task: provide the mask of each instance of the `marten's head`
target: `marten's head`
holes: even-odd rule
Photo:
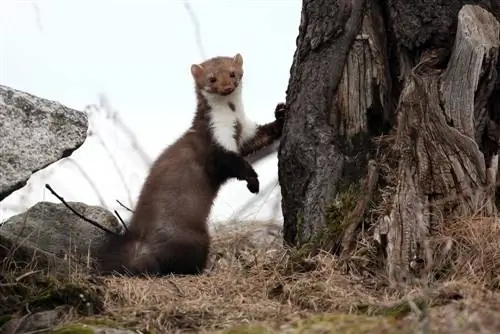
[[[233,57],[215,57],[207,60],[200,64],[195,64],[191,65],[191,73],[194,79],[197,89],[214,95],[227,96],[233,93],[240,85],[243,75],[243,57],[238,53]]]

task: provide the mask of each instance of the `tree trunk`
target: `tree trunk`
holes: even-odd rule
[[[285,242],[295,247],[322,248],[349,255],[355,247],[361,223],[372,223],[372,235],[382,248],[389,277],[395,280],[403,280],[418,272],[419,265],[429,259],[430,254],[424,254],[428,237],[442,221],[441,214],[467,214],[481,207],[488,215],[495,211],[495,189],[498,161],[500,84],[497,79],[499,38],[499,1],[457,1],[423,0],[418,1],[334,0],[313,1],[304,0],[298,38],[287,94],[288,114],[278,154]]]
[[[279,181],[282,193],[282,209],[285,221],[284,232],[286,242],[299,245],[311,241],[326,228],[326,208],[337,192],[339,182],[350,163],[337,144],[339,135],[338,108],[335,100],[337,88],[342,77],[343,70],[349,51],[361,25],[364,0],[304,0],[296,52],[294,56],[286,101],[289,110],[278,155]]]

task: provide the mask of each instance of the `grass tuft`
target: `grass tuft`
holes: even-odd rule
[[[206,273],[200,276],[149,278],[132,278],[116,277],[98,278],[75,274],[58,277],[36,268],[18,268],[14,271],[4,272],[0,286],[0,321],[6,322],[11,317],[19,317],[26,313],[25,304],[31,312],[68,304],[74,311],[61,320],[62,326],[57,333],[70,333],[69,329],[77,328],[85,333],[92,327],[122,328],[139,330],[143,333],[181,333],[185,332],[218,333],[408,333],[421,327],[423,310],[428,307],[432,333],[482,332],[500,329],[500,292],[497,285],[500,259],[496,252],[500,245],[500,230],[493,219],[463,218],[447,230],[440,231],[434,241],[437,248],[444,241],[438,236],[446,235],[453,239],[451,248],[444,259],[435,263],[434,276],[441,275],[425,284],[395,287],[388,285],[384,277],[358,270],[345,271],[343,262],[337,257],[323,252],[298,260],[294,252],[283,248],[280,238],[266,240],[267,248],[257,242],[276,228],[271,224],[232,224],[215,229],[213,236],[211,263]]]

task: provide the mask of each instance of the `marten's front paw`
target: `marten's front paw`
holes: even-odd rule
[[[288,110],[287,105],[284,103],[278,103],[275,109],[274,115],[275,113],[275,119],[278,120],[283,121],[285,117],[285,115]]]
[[[257,177],[252,177],[247,179],[247,187],[250,192],[255,194],[259,192],[259,181]]]

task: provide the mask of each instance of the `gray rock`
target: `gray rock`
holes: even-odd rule
[[[61,256],[71,254],[84,262],[89,254],[92,258],[95,253],[96,247],[103,241],[104,232],[78,217],[61,203],[39,202],[25,212],[9,218],[0,228],[0,234],[10,238],[14,238],[18,241],[24,240],[42,250]],[[84,216],[113,231],[121,233],[123,228],[118,220],[110,211],[98,206],[91,206],[78,202],[67,202],[71,207]]]
[[[0,334],[15,333],[27,333],[31,332],[40,333],[47,332],[51,328],[59,321],[64,314],[69,312],[68,307],[61,306],[51,310],[36,312],[23,317],[16,317],[4,324],[0,329]]]
[[[51,310],[38,312],[22,317],[16,317],[4,324],[0,329],[0,334],[23,333],[53,333],[55,329],[65,333],[79,333],[110,334],[136,334],[141,332],[131,330],[89,325],[77,323],[58,326],[62,319],[70,312],[71,308],[67,306],[61,306]]]
[[[0,233],[0,259],[12,259],[19,263],[29,263],[31,264],[36,263],[38,268],[48,268],[50,272],[63,272],[69,267],[64,265],[64,260],[58,257],[53,254],[40,249],[28,241],[19,242],[15,236],[9,234],[4,231]]]
[[[63,158],[71,155],[73,151],[82,145],[87,137],[88,119],[85,113],[71,109],[59,103],[34,96],[24,92],[0,85],[0,201],[16,190],[22,188],[33,173]]]

